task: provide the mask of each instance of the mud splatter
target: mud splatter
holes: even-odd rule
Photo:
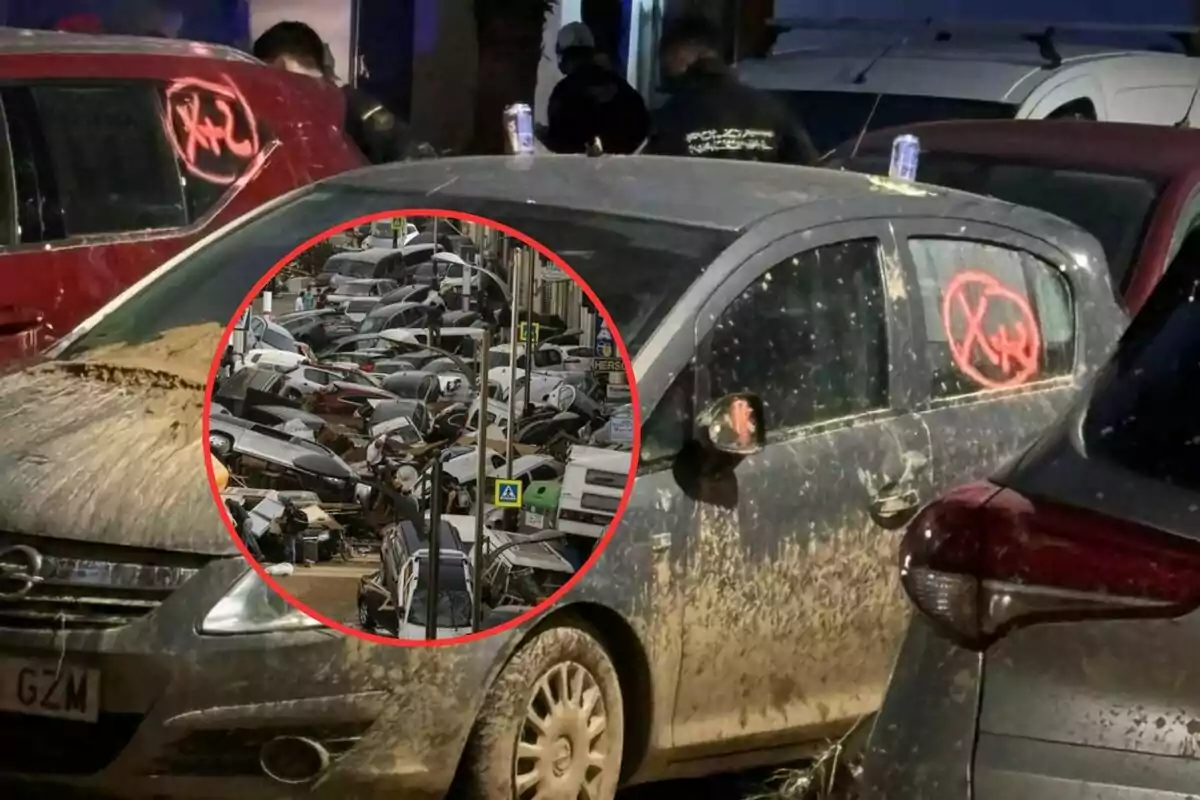
[[[178,329],[148,344],[107,347],[88,353],[80,361],[47,363],[0,378],[0,528],[66,538],[224,554],[236,552],[211,499],[204,470],[201,426],[204,380],[222,329],[217,324]]]
[[[739,534],[735,513],[707,510],[700,528],[698,548],[685,571],[701,578],[691,582],[683,600],[685,621],[681,685],[676,714],[675,744],[683,746],[791,729],[811,739],[843,732],[860,717],[878,709],[908,617],[895,566],[899,538],[882,534],[865,514],[842,529],[807,541],[787,541],[772,558],[751,560]]]

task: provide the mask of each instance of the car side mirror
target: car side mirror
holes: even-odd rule
[[[705,448],[720,453],[739,456],[749,456],[759,452],[765,447],[766,437],[763,403],[758,396],[750,393],[738,393],[725,396],[711,403],[697,418],[697,438]]]

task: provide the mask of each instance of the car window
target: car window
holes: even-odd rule
[[[84,86],[34,86],[30,90],[44,134],[63,209],[65,236],[75,236],[179,227],[189,222],[180,171],[163,126],[162,109],[155,86],[146,82],[114,85]]]
[[[504,466],[505,462],[505,458],[497,454],[491,457],[490,461],[491,465],[494,469],[498,469]]]
[[[541,465],[530,471],[529,476],[530,481],[540,481],[553,480],[558,477],[557,469],[551,465]]]
[[[1168,271],[1124,335],[1115,355],[1095,379],[1089,397],[1083,398],[1084,416],[1080,431],[1083,451],[1088,458],[1110,461],[1131,472],[1190,493],[1200,492],[1200,472],[1195,468],[1200,455],[1200,417],[1194,412],[1200,405],[1200,301],[1200,269],[1195,260]]]
[[[291,353],[296,351],[295,344],[295,340],[279,331],[269,327],[263,331],[261,339],[263,343],[275,349]]]
[[[888,367],[887,321],[878,241],[854,240],[805,251],[778,264],[755,281],[723,311],[710,335],[709,368],[711,400],[736,392],[753,392],[763,400],[767,427],[773,431],[830,420],[886,406]]]
[[[680,453],[693,435],[692,427],[694,418],[694,368],[690,365],[676,376],[668,389],[643,424],[639,461],[644,464],[653,464]]]
[[[541,367],[561,365],[561,355],[558,351],[552,350],[539,350],[534,352],[534,363],[535,367]]]
[[[320,370],[308,369],[304,371],[304,379],[323,385],[328,385],[332,380],[332,376],[328,373]]]
[[[931,372],[930,394],[935,398],[957,397],[991,389],[1013,388],[1037,381],[1071,374],[1074,366],[1074,311],[1067,280],[1058,268],[1029,253],[990,243],[944,238],[912,239],[907,243],[916,265],[925,322],[925,346]]]

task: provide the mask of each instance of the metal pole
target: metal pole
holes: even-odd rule
[[[518,336],[520,316],[518,299],[519,285],[516,280],[518,271],[510,263],[506,262],[509,272],[510,288],[512,293],[509,344],[510,351],[509,356],[508,417],[506,436],[506,464],[505,468],[506,478],[511,479],[514,459],[516,400],[516,391]],[[508,248],[508,237],[503,239],[503,249],[506,259],[510,258],[510,252]]]
[[[525,385],[526,389],[523,415],[528,415],[532,412],[531,394],[530,390],[534,356],[534,352],[537,348],[537,343],[534,339],[534,285],[540,254],[530,250],[528,254],[527,263],[529,268],[526,287],[527,315],[525,353]],[[510,427],[515,427],[515,421],[510,417]]]
[[[434,456],[430,474],[431,488],[429,541],[428,546],[430,569],[428,584],[426,639],[433,640],[437,638],[438,620],[438,609],[440,597],[440,529],[442,493],[442,462],[439,453]]]
[[[484,531],[484,515],[485,511],[484,496],[487,474],[487,409],[488,405],[487,378],[489,355],[491,344],[491,331],[485,328],[481,337],[479,390],[480,406],[477,433],[476,499],[474,513],[475,536],[472,554],[472,629],[477,632],[482,629],[482,597],[484,573],[484,549],[486,542]]]

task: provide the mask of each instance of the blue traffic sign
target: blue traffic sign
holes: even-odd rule
[[[518,480],[512,480],[502,479],[495,482],[494,506],[501,508],[520,508],[522,504],[522,483]]]

